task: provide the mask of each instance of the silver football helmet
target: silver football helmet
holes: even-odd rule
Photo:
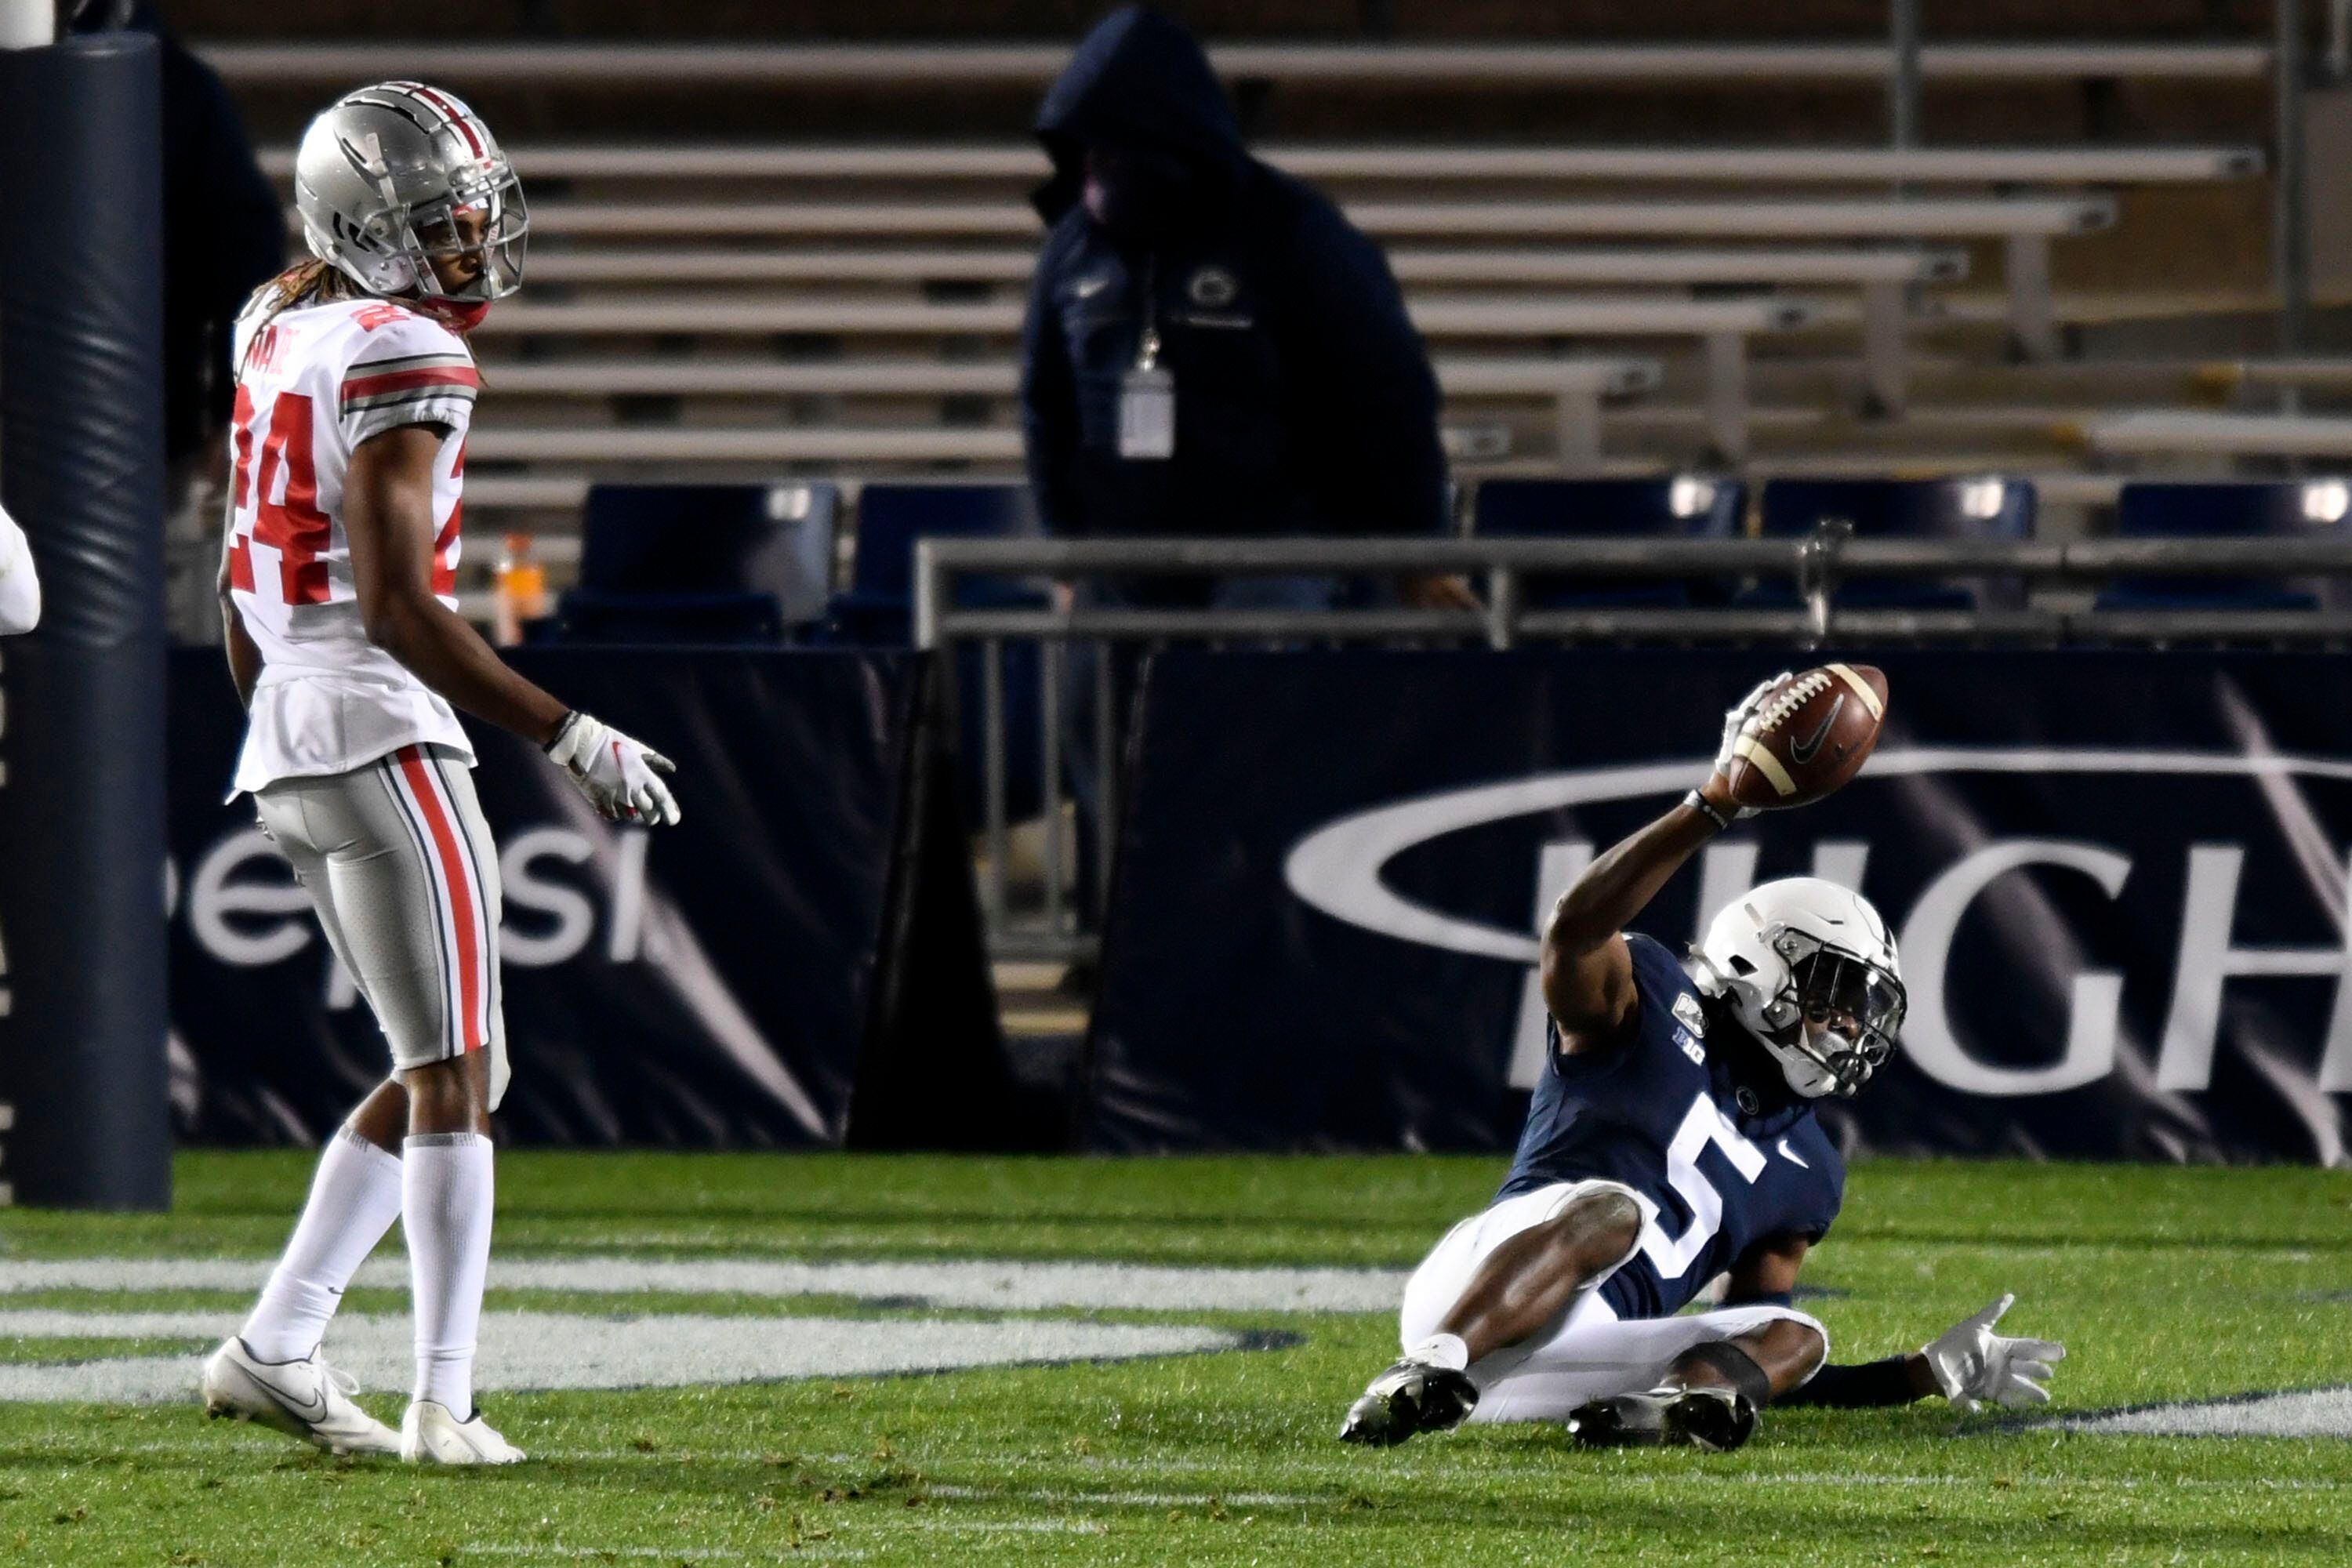
[[[1854,891],[1817,878],[1792,878],[1762,884],[1734,901],[1715,917],[1693,959],[1694,979],[1703,992],[1722,1001],[1778,1063],[1791,1089],[1803,1097],[1853,1096],[1890,1055],[1907,1005],[1894,939],[1876,910]]]
[[[349,93],[311,121],[296,154],[295,196],[309,249],[371,294],[394,298],[419,296],[476,301],[499,299],[520,288],[529,222],[520,187],[509,161],[481,119],[452,94],[413,81],[390,81]],[[436,258],[453,260],[472,275],[452,287],[430,265]]]

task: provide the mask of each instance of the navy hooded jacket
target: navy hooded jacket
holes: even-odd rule
[[[1022,402],[1030,475],[1047,531],[1061,535],[1399,534],[1440,531],[1446,519],[1436,384],[1382,253],[1316,190],[1248,156],[1234,112],[1199,44],[1171,17],[1140,5],[1115,12],[1088,36],[1045,100],[1035,127],[1056,172],[1034,200],[1051,227],[1036,268],[1024,333]],[[1081,201],[1085,148],[1104,143],[1148,150],[1181,160],[1194,195],[1149,245],[1116,237],[1091,221]],[[1172,459],[1122,459],[1118,453],[1119,381],[1139,358],[1147,285],[1177,402]]]

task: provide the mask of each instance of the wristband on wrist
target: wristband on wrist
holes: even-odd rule
[[[1727,830],[1734,819],[1717,807],[1705,796],[1702,791],[1695,788],[1686,795],[1684,804],[1709,819],[1717,830]]]
[[[1810,1405],[1853,1408],[1879,1407],[1911,1404],[1922,1397],[1912,1380],[1908,1357],[1900,1355],[1865,1363],[1824,1366],[1802,1385],[1775,1402],[1782,1405]]]
[[[562,745],[566,736],[582,717],[580,710],[574,710],[567,711],[551,738],[542,747],[543,753],[552,757],[558,747]]]

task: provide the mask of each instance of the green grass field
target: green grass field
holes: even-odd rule
[[[937,1304],[897,1289],[779,1294],[714,1273],[620,1294],[499,1279],[528,1259],[1007,1261],[954,1278],[1066,1289],[1047,1260],[1212,1268],[1408,1268],[1451,1220],[1484,1204],[1499,1162],[1431,1158],[1163,1161],[520,1154],[502,1158],[492,1310],[484,1346],[586,1367],[610,1342],[808,1352],[801,1335],[857,1353],[932,1355],[946,1340],[1050,1347],[1058,1335],[1206,1335],[1246,1347],[1134,1360],[690,1386],[488,1393],[485,1410],[534,1460],[512,1472],[450,1473],[327,1459],[271,1433],[205,1421],[193,1396],[150,1405],[70,1403],[135,1358],[190,1358],[243,1312],[245,1290],[167,1267],[134,1281],[36,1267],[70,1258],[266,1259],[276,1252],[308,1177],[303,1155],[187,1154],[168,1217],[0,1214],[0,1563],[340,1565],[566,1563],[2345,1563],[2352,1544],[2352,1445],[2341,1438],[2126,1436],[1920,1407],[1887,1413],[1776,1412],[1740,1454],[1579,1452],[1549,1427],[1478,1428],[1370,1454],[1332,1441],[1343,1407],[1394,1352],[1392,1314],[1215,1304],[1221,1274],[1143,1306]],[[2011,1323],[2067,1342],[2053,1418],[2159,1402],[2352,1384],[2352,1177],[2319,1172],[1869,1163],[1853,1171],[1844,1218],[1807,1272],[1843,1361],[1906,1350],[2006,1289],[2020,1296]],[[354,1325],[405,1308],[392,1273],[347,1298]],[[373,1384],[366,1402],[395,1422],[404,1390]],[[501,1323],[533,1323],[528,1346],[499,1346]]]

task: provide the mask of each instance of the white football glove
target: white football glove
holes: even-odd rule
[[[1719,747],[1714,763],[1714,776],[1727,776],[1737,755],[1737,744],[1743,735],[1748,732],[1755,716],[1768,693],[1778,684],[1790,679],[1790,672],[1784,671],[1759,683],[1726,714]],[[1757,816],[1758,807],[1739,805],[1733,808],[1731,815],[1736,819]]]
[[[636,820],[651,825],[677,824],[682,814],[671,792],[659,775],[676,773],[675,764],[666,757],[587,714],[575,710],[569,714],[546,750],[549,758],[563,768],[602,817],[611,820]]]
[[[1922,1352],[1944,1396],[1961,1412],[1972,1412],[1984,1401],[2011,1409],[2049,1401],[2047,1386],[2054,1363],[2064,1358],[2063,1345],[2054,1341],[1999,1336],[1992,1330],[2014,1300],[2014,1294],[2005,1294],[1979,1312],[1954,1327],[1923,1348]]]

